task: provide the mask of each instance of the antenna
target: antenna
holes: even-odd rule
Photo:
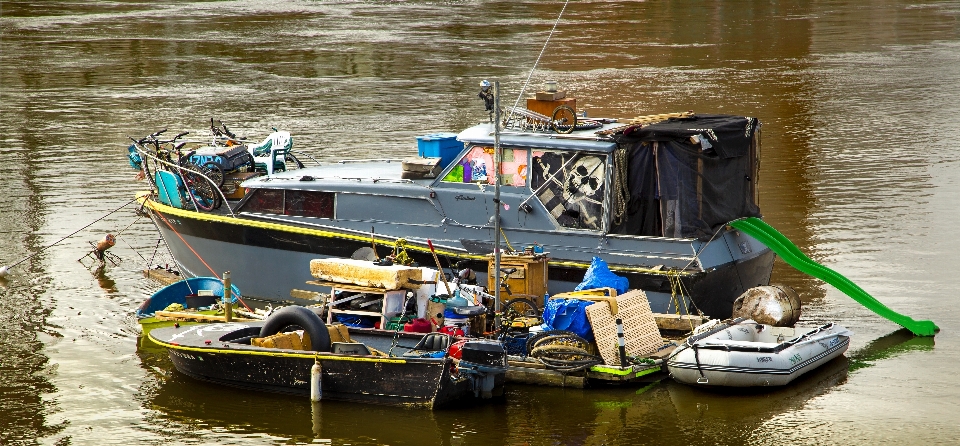
[[[512,117],[519,104],[520,100],[523,96],[531,77],[544,53],[551,38],[555,31],[560,19],[564,12],[570,0],[566,0],[546,40],[542,49],[529,73],[527,78],[523,85],[515,103],[507,118],[508,122]]]

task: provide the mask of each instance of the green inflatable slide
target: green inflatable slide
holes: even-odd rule
[[[831,269],[812,260],[800,251],[800,249],[778,231],[758,218],[752,217],[733,221],[729,225],[751,236],[767,246],[791,266],[804,273],[822,280],[832,285],[861,304],[879,315],[896,323],[906,328],[916,335],[923,336],[933,336],[940,330],[933,322],[928,320],[918,321],[894,311],[887,307],[847,278]]]

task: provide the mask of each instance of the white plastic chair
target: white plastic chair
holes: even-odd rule
[[[283,131],[275,131],[268,136],[263,142],[255,146],[248,147],[249,153],[253,156],[256,170],[264,171],[268,175],[272,174],[276,171],[286,171],[285,160],[286,155],[292,148],[292,138],[289,132]]]

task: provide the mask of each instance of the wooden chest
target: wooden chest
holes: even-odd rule
[[[505,290],[501,289],[501,300],[506,301],[519,295],[530,295],[522,297],[532,297],[539,307],[543,308],[543,297],[547,291],[548,273],[547,258],[543,256],[521,255],[501,255],[500,269],[514,268],[518,270],[511,274],[506,282],[514,296],[507,295]],[[494,260],[492,254],[488,259],[488,282],[487,287],[491,295],[498,285],[500,274],[494,274]]]
[[[248,179],[258,176],[259,172],[234,172],[225,175],[223,184],[220,189],[228,200],[237,200],[242,199],[245,195],[245,189],[239,186],[240,184]]]
[[[576,98],[568,98],[548,101],[538,100],[534,98],[527,99],[527,109],[547,116],[552,118],[553,113],[556,108],[563,105],[569,106],[576,112]]]

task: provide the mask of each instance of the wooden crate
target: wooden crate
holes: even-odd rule
[[[310,260],[310,271],[312,276],[323,281],[356,285],[363,287],[380,288],[384,290],[415,289],[419,288],[422,272],[420,268],[396,264],[387,266],[380,266],[366,260],[331,258]]]
[[[220,189],[228,200],[237,200],[242,199],[245,195],[245,189],[239,186],[240,184],[248,179],[258,176],[259,172],[234,172],[225,175],[223,184]]]
[[[543,297],[547,290],[548,274],[547,257],[541,256],[535,259],[533,255],[502,255],[500,264],[501,268],[517,268],[516,272],[512,273],[507,281],[513,295],[523,294],[533,296],[539,308],[543,308]],[[500,274],[494,274],[495,263],[492,255],[488,255],[488,281],[487,288],[492,294],[498,285]],[[505,301],[513,298],[505,294],[505,290],[501,290],[501,299]]]
[[[607,365],[620,365],[616,319],[621,318],[623,323],[626,354],[644,356],[653,353],[664,344],[645,293],[641,290],[632,290],[624,294],[616,297],[618,312],[616,316],[612,314],[610,305],[604,301],[586,307],[587,316],[593,329],[598,349],[600,354]]]
[[[554,111],[557,107],[565,105],[571,107],[576,112],[576,98],[570,98],[548,101],[541,101],[531,97],[527,102],[526,108],[532,111],[551,117],[553,116]]]

